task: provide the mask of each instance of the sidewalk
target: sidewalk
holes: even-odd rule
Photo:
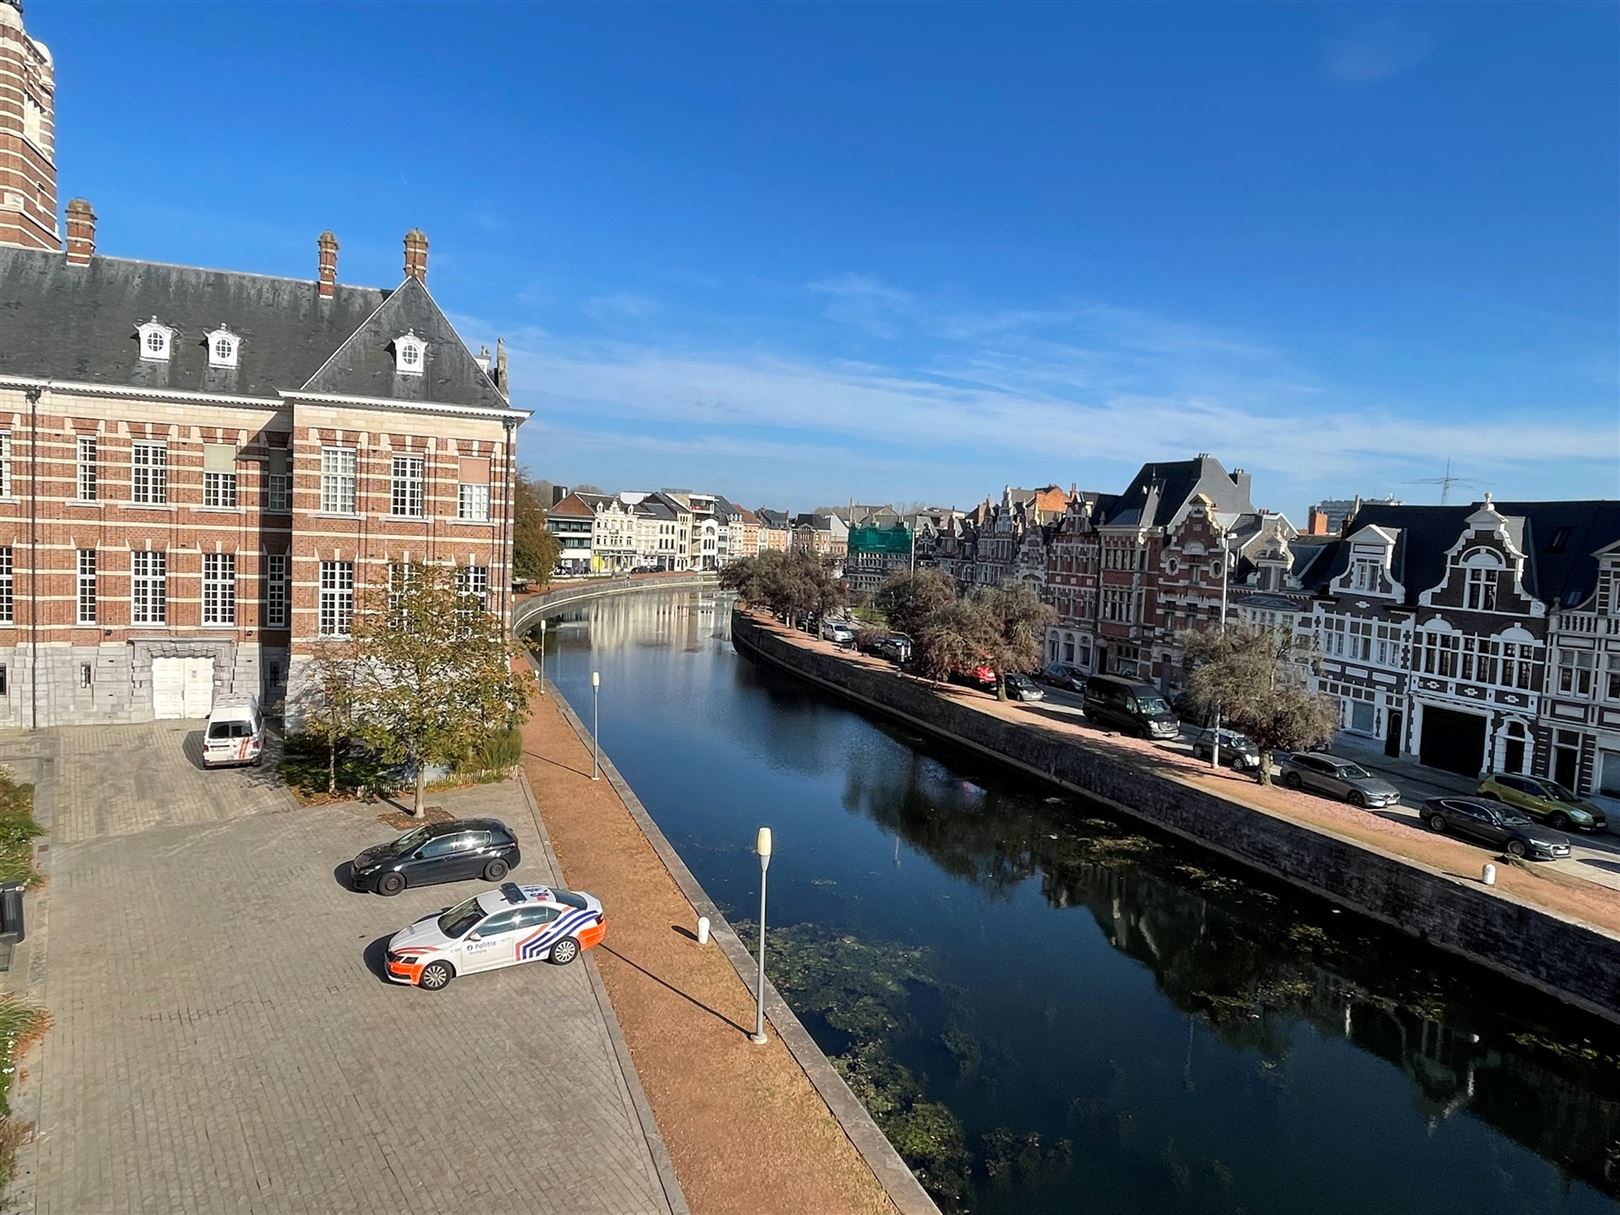
[[[1411,755],[1389,756],[1377,740],[1340,732],[1329,747],[1323,749],[1352,760],[1371,771],[1392,781],[1402,790],[1403,801],[1412,806],[1429,797],[1455,794],[1472,795],[1477,787],[1478,780],[1423,765]]]
[[[555,691],[536,699],[534,715],[524,727],[524,766],[566,881],[603,899],[610,932],[594,955],[687,1202],[694,1215],[797,1215],[809,1211],[857,1215],[899,1215],[899,1209],[772,1024],[766,1046],[753,1045],[754,999],[717,941],[699,947],[692,932],[698,915],[608,777],[591,781],[591,754],[569,723]]]

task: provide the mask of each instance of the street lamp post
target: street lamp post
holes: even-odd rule
[[[772,833],[770,827],[759,827],[756,838],[756,853],[759,858],[761,875],[757,981],[756,990],[756,1028],[749,1038],[756,1044],[763,1044],[767,1042],[764,1025],[765,959],[766,927],[766,878],[773,848]]]
[[[1228,546],[1229,532],[1222,530],[1221,535],[1221,588],[1219,631],[1223,636],[1226,626],[1229,575],[1229,557]],[[1211,770],[1218,770],[1220,754],[1221,706],[1218,701],[1215,714],[1215,727],[1211,747]]]
[[[593,720],[592,725],[592,752],[593,766],[591,779],[595,781],[600,779],[599,739],[599,697],[600,677],[599,672],[593,671],[591,675]]]
[[[547,628],[547,621],[543,617],[539,622],[539,691],[541,695],[545,695],[545,675],[544,670],[545,648],[545,640]]]

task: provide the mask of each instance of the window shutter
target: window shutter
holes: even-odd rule
[[[459,462],[459,480],[461,484],[486,485],[490,483],[490,460],[486,457],[460,457]]]
[[[287,475],[290,471],[290,450],[278,448],[270,448],[268,470],[271,475]]]
[[[235,472],[236,452],[234,445],[228,444],[204,443],[204,472],[231,473]]]

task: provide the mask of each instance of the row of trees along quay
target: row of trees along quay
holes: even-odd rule
[[[388,578],[358,594],[347,637],[322,639],[314,648],[309,676],[298,704],[304,730],[325,746],[328,758],[328,792],[336,791],[336,752],[350,740],[358,739],[383,761],[414,766],[416,779],[412,815],[421,816],[428,766],[453,764],[477,753],[494,735],[517,727],[529,716],[534,680],[518,658],[502,622],[488,612],[483,598],[458,588],[454,570],[439,565],[411,564],[393,567]]]
[[[1274,752],[1308,750],[1332,738],[1337,720],[1333,700],[1310,690],[1305,677],[1319,660],[1312,641],[1286,630],[1236,622],[1221,628],[1189,630],[1178,636],[1186,672],[1186,689],[1178,707],[1196,721],[1212,721],[1218,709],[1223,727],[1247,736],[1261,754],[1261,783],[1271,783],[1270,766]],[[1034,672],[1042,664],[1044,636],[1056,613],[1028,586],[983,587],[960,594],[953,578],[938,568],[896,573],[874,594],[872,604],[892,630],[912,639],[909,673],[938,682],[982,664],[996,672],[996,696],[1006,699],[1004,674]],[[822,616],[846,604],[846,587],[834,577],[830,563],[810,552],[799,549],[789,553],[769,552],[741,559],[722,571],[720,582],[748,603],[765,606],[783,620],[794,621],[813,613]]]

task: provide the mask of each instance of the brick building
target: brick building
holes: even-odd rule
[[[300,673],[320,639],[346,634],[358,590],[386,584],[404,562],[444,562],[503,619],[509,615],[511,508],[515,429],[528,416],[508,404],[504,359],[470,352],[426,289],[428,241],[418,230],[406,235],[404,279],[393,289],[352,286],[337,281],[338,241],[328,232],[317,240],[314,280],[298,280],[105,257],[96,251],[96,217],[87,203],[69,202],[66,250],[54,240],[54,218],[0,207],[0,562],[0,723],[26,725],[202,717],[217,693],[251,693],[296,707]],[[38,141],[52,131],[47,54],[22,33],[19,7],[0,0],[0,72],[33,62],[40,117],[0,104],[0,156],[23,154],[46,179],[54,210],[55,170]]]

